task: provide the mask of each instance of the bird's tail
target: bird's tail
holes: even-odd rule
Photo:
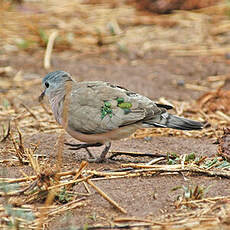
[[[176,129],[181,130],[198,130],[203,128],[203,124],[200,122],[195,121],[181,117],[165,112],[156,117],[156,118],[143,122],[146,125],[157,127],[168,128]]]

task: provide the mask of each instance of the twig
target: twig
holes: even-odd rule
[[[118,223],[123,222],[143,222],[150,223],[156,225],[162,225],[164,224],[153,221],[149,219],[142,219],[134,217],[124,217],[122,218],[118,218],[113,221],[116,222],[120,222]]]
[[[45,69],[49,69],[51,65],[50,63],[51,57],[52,52],[54,43],[55,40],[58,35],[58,33],[59,32],[55,31],[49,36],[49,38],[45,54],[44,61],[44,67]]]
[[[151,165],[156,164],[156,163],[165,159],[165,157],[160,157],[156,159],[154,159],[145,164],[147,165]]]
[[[189,83],[185,84],[185,88],[193,90],[202,91],[208,92],[210,89],[208,87],[200,86],[202,85],[188,84]]]
[[[29,109],[31,108],[27,108],[29,107],[23,103],[21,103],[21,104],[31,115],[34,119],[38,120],[37,116]]]
[[[53,191],[49,191],[49,192],[46,199],[44,207],[39,214],[40,219],[39,217],[38,222],[36,230],[37,228],[37,230],[41,228],[42,227],[43,227],[45,217],[46,217],[47,212],[48,208],[52,203],[54,199],[56,194],[55,190],[51,190]]]
[[[221,111],[219,110],[215,112],[217,113],[216,114],[222,118],[223,118],[229,122],[230,122],[230,116],[229,116]]]
[[[133,157],[153,157],[151,158],[158,157],[162,157],[166,158],[168,156],[165,154],[154,154],[148,153],[132,152],[128,152],[118,151],[117,151],[110,152],[113,154],[108,158],[111,159],[112,159],[116,157],[116,156],[125,155]]]
[[[230,79],[230,75],[228,74],[224,75],[211,76],[207,77],[207,81],[209,82],[224,81],[228,79]]]
[[[181,202],[182,206],[184,204],[195,203],[208,202],[217,201],[224,200],[224,201],[228,200],[228,201],[230,200],[230,196],[222,196],[220,197],[216,196],[218,197],[202,198],[204,199],[194,200],[183,201]]]
[[[13,72],[13,68],[10,66],[6,66],[4,67],[0,67],[0,74],[4,74],[2,73],[7,74],[8,74],[12,72]]]
[[[67,185],[78,183],[83,181],[87,181],[88,179],[92,177],[92,175],[89,175],[89,176],[79,179],[69,181],[69,182],[62,183],[49,187],[48,186],[48,190],[56,189],[57,188]]]
[[[48,115],[52,115],[52,111],[51,113],[46,107],[43,102],[40,102],[40,104],[44,110]]]
[[[15,154],[18,159],[20,163],[21,164],[23,165],[24,164],[23,153],[24,150],[23,145],[22,136],[18,128],[17,129],[19,136],[19,143],[16,142],[15,138],[14,138],[12,133],[10,131],[10,138],[13,144],[15,150]]]
[[[87,167],[88,163],[89,162],[83,161],[82,161],[78,170],[76,173],[76,174],[73,179],[73,180],[77,180],[78,178],[81,174],[83,170]],[[74,185],[72,184],[71,184],[67,186],[66,189],[68,190]]]
[[[83,181],[83,184],[85,188],[89,195],[90,193],[91,195],[91,192],[85,181]]]
[[[98,187],[90,180],[88,178],[87,183],[93,187],[99,194],[114,206],[120,211],[125,214],[127,214],[127,211],[123,208],[121,207],[113,200]]]
[[[68,125],[68,108],[70,99],[70,92],[72,88],[72,87],[71,83],[67,82],[66,85],[66,95],[69,95],[65,97],[63,108],[63,123],[62,125],[64,129],[61,133],[58,140],[58,145],[57,162],[57,171],[59,172],[61,171],[62,161],[62,156],[64,145],[64,134],[65,134],[64,130],[66,130]]]
[[[24,188],[20,190],[15,191],[6,193],[4,192],[0,192],[0,196],[11,196],[20,195],[29,190],[31,190],[35,187],[37,186],[37,181],[33,181],[31,184]]]
[[[154,165],[136,164],[130,163],[132,164],[122,164],[123,167],[127,167],[127,166],[131,167],[136,168],[136,170],[132,170],[132,172],[128,171],[129,172],[99,172],[92,170],[88,170],[87,172],[93,175],[100,176],[108,177],[109,176],[125,176],[125,175],[129,177],[132,176],[139,176],[141,172],[142,173],[178,173],[185,172],[196,173],[201,174],[206,176],[215,177],[227,178],[230,179],[230,174],[229,172],[217,171],[218,170],[213,171],[202,169],[194,167],[185,166],[185,168],[181,168],[181,165]]]
[[[122,229],[133,229],[131,228],[138,229],[144,229],[146,227],[147,230],[149,226],[150,226],[152,225],[148,223],[146,224],[134,224],[128,225],[130,224],[121,225],[105,226],[102,225],[98,226],[87,226],[87,230],[103,230],[101,229],[105,230],[107,229],[109,230],[113,229],[117,230]],[[85,227],[79,227],[81,228],[77,228],[74,230],[85,230]],[[64,229],[62,230],[66,230],[68,229]]]
[[[0,142],[3,142],[9,137],[11,128],[10,124],[10,120],[9,119],[8,125],[7,132],[5,136],[4,136]]]
[[[85,200],[85,197],[82,197],[82,198],[75,200],[72,201],[67,203],[68,204],[63,205],[59,207],[54,210],[49,211],[47,214],[47,215],[51,216],[56,214],[60,214],[60,212],[62,212],[66,211],[70,209],[75,209],[73,208],[79,207],[84,205],[85,204],[80,201]]]
[[[37,176],[29,176],[31,177],[16,178],[17,179],[7,178],[0,178],[0,180],[6,183],[18,183],[27,181],[36,180],[37,178]],[[75,175],[76,173],[76,172],[74,169],[73,171],[69,171],[57,173],[58,176],[62,176]]]

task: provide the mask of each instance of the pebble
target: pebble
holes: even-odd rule
[[[177,85],[180,86],[184,86],[185,85],[185,81],[182,79],[181,79],[177,81]]]
[[[147,141],[151,141],[152,139],[152,137],[150,136],[144,137],[144,140]]]

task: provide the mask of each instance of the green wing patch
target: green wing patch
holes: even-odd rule
[[[119,104],[118,103],[118,107],[122,108],[123,109],[130,109],[132,106],[132,104],[128,102],[124,102]]]
[[[125,102],[124,98],[117,97],[119,98],[116,99],[117,103],[117,107],[121,108],[122,110],[123,108],[124,114],[128,114],[130,111],[131,106],[132,108],[132,104],[129,102]],[[112,113],[111,104],[109,101],[105,101],[103,106],[101,108],[101,119],[102,119],[107,115],[109,115],[110,119],[112,117]]]
[[[106,101],[105,103],[104,101],[104,105],[105,106],[101,107],[101,119],[102,119],[108,114],[111,118],[112,116],[112,111],[110,102]]]

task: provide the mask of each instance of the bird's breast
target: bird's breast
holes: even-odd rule
[[[133,125],[129,125],[112,130],[109,131],[104,133],[91,134],[87,134],[79,132],[74,130],[69,127],[66,128],[67,133],[68,133],[74,138],[80,141],[88,143],[101,143],[103,144],[109,141],[113,140],[117,140],[122,139],[128,137],[138,129],[142,125],[138,124],[131,124]]]
[[[55,96],[50,99],[50,101],[51,107],[55,118],[58,123],[61,124],[62,124],[62,118],[63,102],[64,98],[58,95]]]

